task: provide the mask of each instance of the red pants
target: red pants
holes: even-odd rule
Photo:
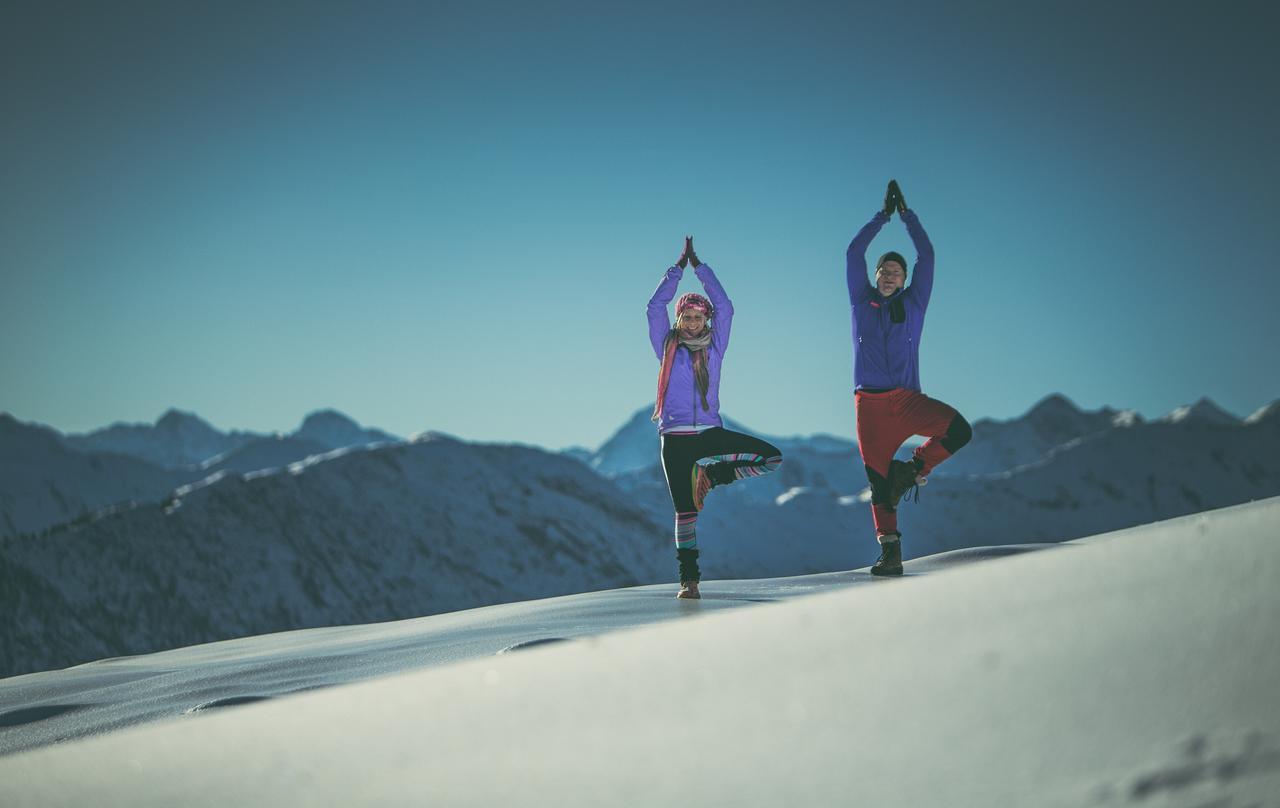
[[[872,472],[886,482],[889,477],[889,467],[896,451],[910,437],[917,434],[930,439],[913,453],[922,463],[921,474],[926,475],[937,465],[949,457],[950,453],[940,442],[958,413],[950,406],[916,391],[899,388],[884,393],[855,392],[856,431],[860,452],[872,483],[873,494],[872,511],[878,536],[897,533],[896,512],[887,502],[880,502],[877,489],[881,487]]]

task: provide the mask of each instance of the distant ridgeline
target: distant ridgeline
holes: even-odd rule
[[[170,411],[153,426],[118,426],[74,437],[0,414],[0,612],[0,677],[233,637],[308,627],[398,619],[492,604],[672,579],[671,504],[657,459],[658,443],[646,406],[598,449],[551,453],[528,447],[466,443],[431,433],[407,443],[330,411],[315,414],[291,435],[223,434],[192,415]],[[977,421],[971,445],[936,472],[918,502],[898,509],[907,557],[963,547],[1064,540],[1280,494],[1280,405],[1273,403],[1241,421],[1205,400],[1150,422],[1120,410],[1081,411],[1062,396],[1049,397],[1013,421]],[[704,577],[764,577],[856,568],[875,560],[866,478],[854,444],[836,436],[772,439],[786,454],[779,473],[712,492],[698,526]]]

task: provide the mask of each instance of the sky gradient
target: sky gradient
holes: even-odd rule
[[[585,3],[160,4],[5,4],[0,26],[0,410],[69,431],[154,419],[170,406],[194,411],[222,429],[293,430],[308,412],[328,406],[403,436],[432,428],[470,439],[595,446],[654,395],[657,365],[647,340],[643,306],[690,232],[737,309],[720,393],[724,413],[768,434],[853,433],[852,356],[843,251],[896,177],[935,244],[938,268],[921,350],[923,390],[975,418],[1011,418],[1054,391],[1086,407],[1132,407],[1151,418],[1206,395],[1240,416],[1280,397],[1277,246],[1280,53],[1270,40],[1280,13],[1261,3],[981,4],[960,10],[949,4],[601,4]],[[896,216],[870,249],[915,254]],[[680,291],[701,289],[689,271]]]

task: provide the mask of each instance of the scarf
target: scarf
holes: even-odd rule
[[[705,409],[709,409],[707,394],[709,386],[709,377],[706,348],[710,345],[712,331],[708,326],[700,336],[693,338],[685,338],[676,327],[669,331],[665,340],[663,358],[658,379],[657,399],[651,420],[660,422],[676,351],[679,345],[685,345],[691,353],[693,362],[695,380]]]

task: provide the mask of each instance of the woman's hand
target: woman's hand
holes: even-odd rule
[[[686,252],[688,259],[696,270],[701,264],[692,245],[692,236],[686,236]]]

